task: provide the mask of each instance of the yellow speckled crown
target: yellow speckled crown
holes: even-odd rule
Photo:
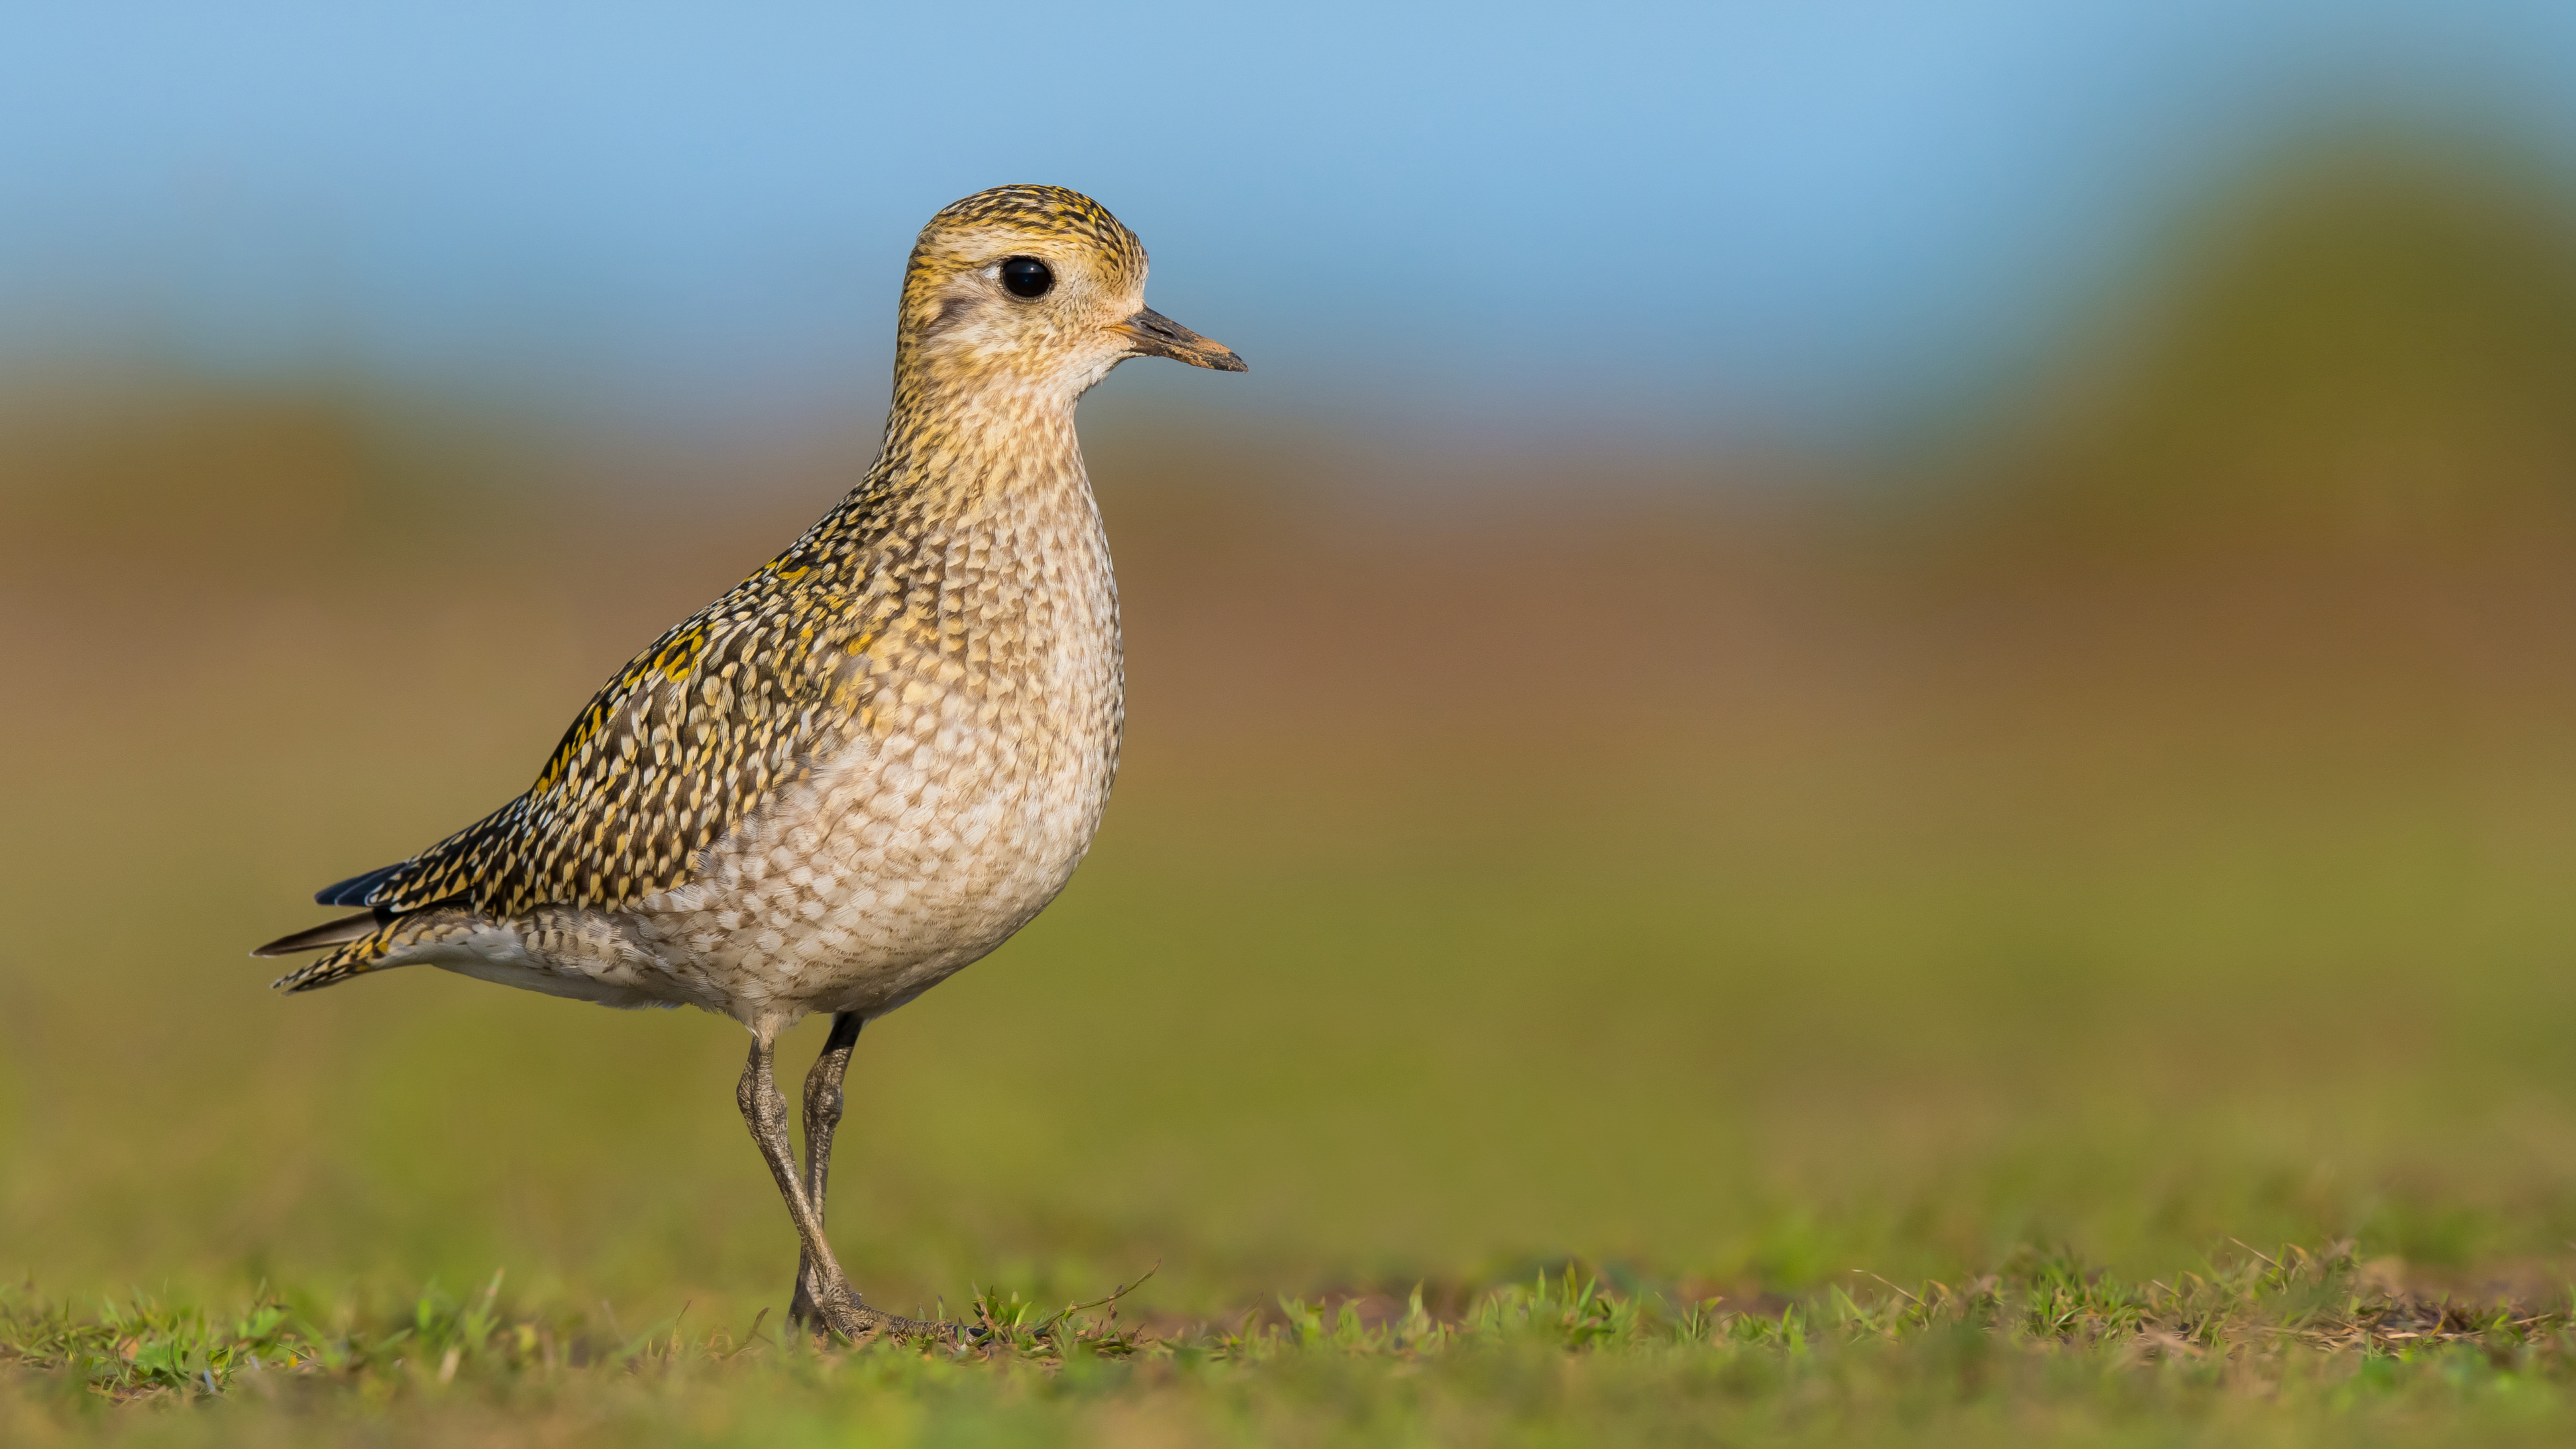
[[[1104,266],[1107,283],[1122,290],[1142,288],[1148,259],[1141,241],[1105,207],[1087,195],[1066,188],[1039,184],[1015,184],[991,188],[955,202],[937,212],[922,230],[908,262],[901,306],[902,329],[910,334],[928,326],[938,313],[940,289],[955,275],[985,265],[997,249],[1071,241],[1087,247]]]

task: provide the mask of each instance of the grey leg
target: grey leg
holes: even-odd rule
[[[843,1113],[842,1082],[864,1019],[854,1012],[835,1013],[828,1038],[805,1080],[803,1095],[803,1120],[806,1149],[805,1188],[818,1225],[827,1223],[827,1188],[833,1137]],[[814,1295],[814,1261],[810,1254],[801,1254],[789,1320],[812,1330],[823,1326]]]
[[[814,1310],[829,1329],[854,1341],[883,1336],[899,1339],[923,1337],[955,1338],[951,1326],[907,1319],[868,1308],[847,1282],[824,1237],[821,1222],[798,1171],[787,1131],[787,1104],[773,1083],[774,1035],[757,1029],[737,1094],[738,1103],[791,1214],[799,1236],[804,1261],[812,1265]]]

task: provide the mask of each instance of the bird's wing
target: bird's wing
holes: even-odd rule
[[[763,585],[766,569],[641,652],[602,687],[573,723],[529,790],[489,816],[412,858],[328,888],[316,898],[323,904],[369,907],[386,919],[434,905],[460,904],[488,916],[513,917],[550,903],[611,910],[692,879],[702,853],[743,818],[807,772],[818,746],[839,740],[861,715],[865,670],[855,666],[868,641],[839,599]]]

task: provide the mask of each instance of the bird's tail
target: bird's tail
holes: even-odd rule
[[[267,943],[250,953],[257,957],[272,957],[331,947],[324,956],[289,973],[272,983],[275,989],[292,994],[338,983],[375,969],[389,947],[398,918],[389,912],[372,911],[346,917]]]

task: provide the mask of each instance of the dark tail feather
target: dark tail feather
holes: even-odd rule
[[[370,911],[337,920],[269,942],[250,953],[255,957],[275,957],[340,945],[361,939],[378,929],[389,918]]]
[[[406,861],[383,867],[332,885],[316,893],[316,904],[328,906],[359,906],[371,904],[370,895],[410,862]]]

